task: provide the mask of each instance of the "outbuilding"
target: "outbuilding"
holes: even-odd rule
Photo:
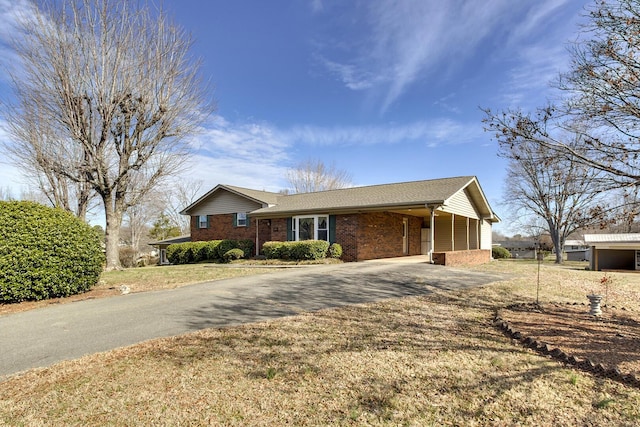
[[[619,234],[585,234],[584,239],[585,244],[589,246],[591,254],[590,267],[594,271],[607,270],[640,270],[640,233],[621,233]]]

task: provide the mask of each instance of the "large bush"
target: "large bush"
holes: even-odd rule
[[[104,257],[99,234],[87,224],[65,211],[51,208],[31,202],[0,202],[0,302],[7,303],[63,297],[87,291],[96,284],[103,269]]]
[[[506,248],[499,246],[494,246],[492,249],[492,257],[495,259],[502,259],[511,258],[511,254]]]

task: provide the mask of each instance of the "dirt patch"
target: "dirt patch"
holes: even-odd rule
[[[640,314],[623,309],[613,308],[605,308],[601,317],[590,316],[588,305],[548,304],[537,306],[533,304],[520,304],[500,311],[499,316],[510,325],[512,329],[521,333],[523,338],[529,337],[559,349],[568,355],[583,360],[589,360],[596,364],[601,364],[608,369],[617,368],[623,373],[640,376]]]

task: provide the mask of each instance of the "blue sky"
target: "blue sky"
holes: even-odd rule
[[[219,0],[164,0],[164,7],[179,25],[191,32],[195,40],[193,53],[203,59],[203,77],[210,82],[217,109],[193,142],[197,152],[183,177],[203,181],[202,192],[220,183],[277,191],[286,187],[285,170],[301,161],[316,158],[351,173],[355,186],[476,174],[497,215],[507,217],[500,204],[505,177],[505,162],[496,156],[496,144],[483,129],[481,106],[499,110],[510,107],[535,108],[554,96],[548,82],[569,66],[568,42],[576,38],[587,1],[563,0],[467,0],[330,1],[326,0],[223,1]],[[26,0],[0,0],[0,37],[5,41],[11,32],[12,22]],[[3,162],[0,173],[0,187],[11,188],[17,195],[25,185],[18,170]],[[6,62],[13,54],[2,44],[0,54]],[[3,72],[0,95],[6,97],[6,76]],[[8,160],[0,152],[0,163]]]

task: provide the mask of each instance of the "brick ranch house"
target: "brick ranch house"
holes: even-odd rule
[[[201,241],[219,239],[250,239],[255,242],[258,255],[263,244],[268,241],[291,241],[318,239],[340,244],[343,249],[343,261],[355,261],[424,254],[430,262],[447,265],[489,262],[491,255],[492,224],[499,220],[490,207],[475,176],[459,177],[369,186],[290,195],[256,190],[227,185],[218,185],[180,212],[191,217],[191,241]]]

